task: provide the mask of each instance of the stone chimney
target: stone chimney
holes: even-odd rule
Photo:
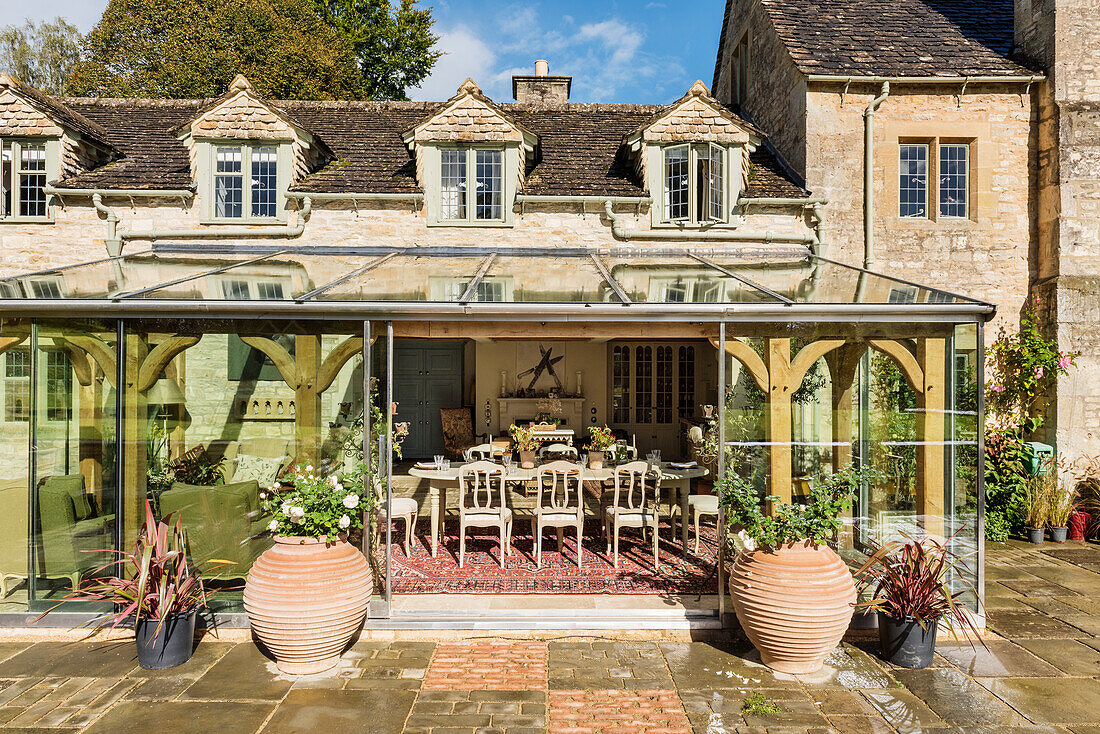
[[[547,61],[538,59],[535,63],[535,72],[533,76],[517,75],[512,77],[514,98],[518,103],[548,106],[563,105],[569,102],[572,77],[568,76],[549,76],[549,66]]]

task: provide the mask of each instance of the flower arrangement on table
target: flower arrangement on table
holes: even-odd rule
[[[589,440],[585,447],[587,451],[602,452],[606,452],[609,448],[615,444],[616,439],[611,430],[607,425],[602,426],[594,426],[589,429]]]
[[[533,435],[533,429],[529,426],[519,426],[512,424],[509,428],[509,433],[512,439],[514,450],[520,452],[533,452],[538,450],[540,443]]]
[[[350,473],[342,480],[334,475],[324,476],[316,472],[311,465],[297,469],[290,479],[293,488],[285,491],[264,493],[260,498],[264,514],[271,518],[268,529],[277,535],[334,539],[353,530],[362,528],[364,512],[371,515],[375,500],[373,493],[365,492],[361,474],[354,476]]]

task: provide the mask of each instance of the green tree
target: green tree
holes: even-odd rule
[[[433,21],[431,8],[419,9],[415,0],[401,0],[398,5],[388,0],[315,0],[318,12],[329,25],[343,34],[352,44],[363,78],[367,96],[372,99],[387,100],[406,100],[406,89],[416,86],[428,76],[440,54],[432,49],[439,38],[431,33]]]
[[[80,57],[81,34],[75,26],[58,17],[52,22],[35,23],[30,21],[21,26],[10,25],[0,29],[0,71],[9,73],[29,85],[53,94],[61,94],[64,90],[66,80]]]
[[[362,99],[366,93],[351,42],[319,17],[312,0],[137,0],[110,0],[101,20],[85,39],[82,59],[75,67],[67,89],[71,94],[165,98],[203,98],[221,95],[237,73],[245,74],[262,95],[276,99]]]

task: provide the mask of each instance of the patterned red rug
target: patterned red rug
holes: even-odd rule
[[[639,530],[627,529],[620,534],[620,568],[614,569],[612,555],[607,553],[600,525],[595,521],[586,524],[583,546],[583,568],[577,568],[576,539],[567,532],[562,552],[558,552],[554,530],[547,530],[543,540],[542,569],[536,568],[533,538],[528,521],[517,521],[512,533],[512,552],[501,570],[499,536],[491,530],[471,529],[467,536],[465,565],[459,569],[458,520],[450,519],[445,523],[446,535],[437,557],[432,559],[427,536],[417,534],[410,557],[406,557],[402,544],[394,543],[392,549],[393,593],[548,594],[717,594],[717,579],[715,568],[717,533],[713,525],[703,527],[699,556],[694,555],[694,535],[692,529],[686,554],[681,551],[678,526],[675,541],[670,525],[662,524],[660,534],[660,573],[653,573],[652,545],[643,542]],[[394,528],[394,539],[401,537],[399,522]]]

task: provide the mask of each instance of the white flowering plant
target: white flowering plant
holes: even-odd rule
[[[354,479],[349,477],[343,482],[335,475],[321,475],[310,465],[303,467],[299,466],[289,478],[294,489],[277,491],[276,487],[261,494],[264,516],[271,518],[268,529],[276,535],[334,539],[353,530],[362,528],[364,514],[373,512],[374,494],[365,493],[362,478]]]

